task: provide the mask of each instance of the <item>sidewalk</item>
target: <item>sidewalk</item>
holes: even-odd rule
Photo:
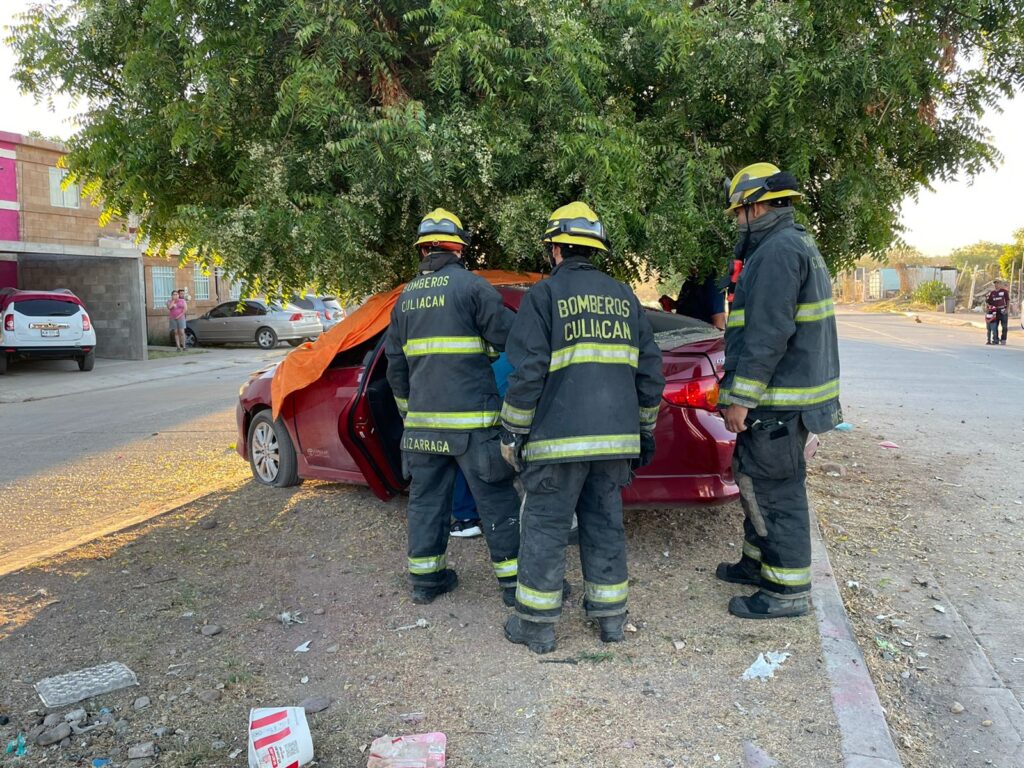
[[[969,327],[985,330],[984,313],[960,311],[952,314],[934,311],[898,311],[878,312],[864,309],[864,304],[837,305],[837,313],[842,314],[893,315],[903,316],[920,322],[957,327]],[[1008,329],[1010,333],[1019,332],[1021,328],[1021,322],[1019,317],[1009,317]]]
[[[256,348],[207,348],[191,350],[174,356],[173,348],[151,347],[150,350],[170,350],[172,356],[142,361],[129,361],[97,358],[92,372],[79,372],[74,361],[58,360],[41,360],[19,361],[9,366],[7,375],[0,376],[0,404],[24,402],[76,394],[93,392],[141,383],[157,378],[177,377],[218,369],[230,364],[249,363],[253,370],[278,362],[290,349],[285,347],[267,351]]]

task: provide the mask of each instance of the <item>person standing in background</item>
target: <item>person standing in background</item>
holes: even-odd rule
[[[701,279],[697,270],[693,269],[683,283],[674,308],[676,313],[704,321],[721,330],[725,330],[726,320],[724,287],[718,277],[712,273]]]
[[[169,314],[169,330],[178,352],[184,352],[186,348],[185,335],[187,304],[183,295],[184,291],[178,290],[172,292],[166,304]]]
[[[1000,344],[1005,345],[1007,339],[1010,296],[1007,281],[998,277],[994,282],[993,290],[986,296],[987,314],[994,314],[994,318],[991,322],[987,322],[989,338],[986,343],[996,345]],[[1001,336],[997,337],[1000,324],[1001,326]]]

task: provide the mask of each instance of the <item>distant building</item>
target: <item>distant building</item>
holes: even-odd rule
[[[96,352],[100,356],[143,360],[146,355],[145,304],[141,251],[122,230],[122,221],[100,226],[101,209],[82,197],[78,185],[64,183],[68,172],[58,166],[65,150],[60,144],[0,131],[0,287],[47,290],[68,287],[85,302],[98,336]]]
[[[169,338],[166,303],[172,290],[186,290],[188,305],[188,318],[202,315],[220,303],[240,299],[242,286],[218,269],[205,276],[200,267],[191,263],[181,267],[174,258],[143,257],[146,300],[146,313],[147,333],[152,344],[169,344]]]

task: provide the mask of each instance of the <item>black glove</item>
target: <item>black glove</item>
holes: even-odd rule
[[[525,441],[525,435],[514,433],[503,427],[500,433],[500,449],[502,458],[517,472],[522,471],[522,448]]]
[[[641,432],[640,437],[640,453],[639,458],[635,460],[635,467],[645,467],[652,463],[655,453],[656,448],[655,439],[652,433],[645,432]]]

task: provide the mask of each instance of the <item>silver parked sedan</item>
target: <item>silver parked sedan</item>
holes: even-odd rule
[[[261,349],[273,349],[281,339],[295,346],[305,340],[317,337],[322,333],[323,327],[316,312],[304,310],[291,304],[279,305],[270,305],[260,299],[247,299],[240,303],[235,301],[222,303],[204,315],[187,321],[185,333],[187,345],[234,343],[256,343]]]

